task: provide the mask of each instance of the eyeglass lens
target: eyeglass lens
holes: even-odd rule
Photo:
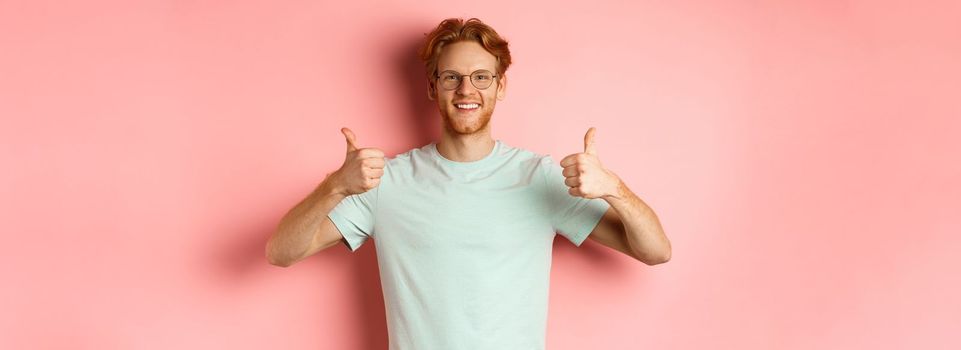
[[[490,71],[484,70],[479,70],[474,72],[470,75],[470,79],[473,86],[479,89],[485,89],[489,87],[493,81],[494,75]],[[462,78],[465,76],[453,71],[444,71],[439,76],[440,83],[443,88],[447,90],[453,90],[459,88]]]

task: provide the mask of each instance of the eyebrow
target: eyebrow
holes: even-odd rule
[[[439,69],[438,67],[438,74],[448,71],[452,71],[457,73],[461,73],[460,71],[452,69]],[[485,70],[487,71],[494,72],[494,69],[484,68],[477,68],[479,69],[475,69],[470,72],[471,73],[481,70]]]

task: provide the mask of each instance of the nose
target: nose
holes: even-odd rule
[[[461,79],[460,84],[456,90],[457,95],[469,95],[477,91],[473,85],[469,76],[465,76]]]

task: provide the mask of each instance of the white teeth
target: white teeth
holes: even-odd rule
[[[471,109],[478,108],[479,106],[479,104],[458,104],[456,105],[458,108],[465,109]]]

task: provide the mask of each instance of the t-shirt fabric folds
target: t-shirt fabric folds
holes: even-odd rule
[[[540,155],[496,141],[492,150],[485,158],[470,162],[456,162],[444,158],[432,143],[396,156],[387,161],[379,186],[364,193],[346,197],[327,215],[343,236],[350,251],[355,251],[371,237],[375,245],[386,310],[390,350],[475,350],[498,349],[540,350],[545,348],[548,292],[553,240],[558,233],[579,247],[610,206],[605,200],[574,197],[569,194],[560,165],[549,155]]]

